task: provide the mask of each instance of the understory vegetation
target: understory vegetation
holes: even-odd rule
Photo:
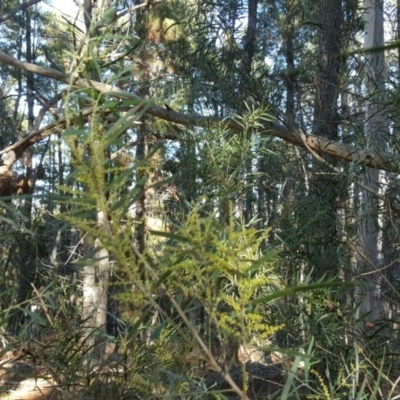
[[[70,16],[58,13],[59,1],[10,1],[0,6],[0,399],[107,399],[252,399],[400,399],[399,284],[399,119],[399,4],[392,1],[292,0],[211,1],[207,0],[124,1],[106,0],[71,2]]]

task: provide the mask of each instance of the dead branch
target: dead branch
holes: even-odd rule
[[[392,154],[380,151],[365,150],[336,141],[332,141],[322,137],[302,132],[297,129],[291,128],[279,122],[264,123],[263,128],[258,130],[260,134],[271,136],[282,139],[286,142],[302,148],[311,149],[319,154],[324,154],[359,165],[380,169],[396,173],[400,173],[399,157]],[[0,63],[6,64],[25,71],[30,72],[63,82],[73,88],[93,88],[101,93],[126,100],[131,100],[134,105],[149,104],[149,100],[145,100],[135,94],[129,93],[115,86],[97,81],[81,78],[55,70],[38,66],[33,64],[21,61],[0,52]],[[207,126],[224,123],[232,130],[239,131],[243,129],[239,124],[232,119],[224,119],[213,117],[207,117],[192,113],[181,113],[151,103],[146,112],[158,118],[178,124],[194,126]],[[39,136],[37,132],[33,132],[23,139],[24,149],[46,136]],[[12,147],[15,152],[18,144],[23,145],[20,141]],[[4,149],[0,154],[8,151]]]

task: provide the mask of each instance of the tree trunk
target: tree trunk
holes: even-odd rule
[[[100,240],[96,239],[94,244],[97,249],[96,257],[97,261],[96,264],[85,266],[84,270],[83,293],[83,317],[88,327],[100,329],[105,329],[107,320],[108,289],[109,273],[109,264],[108,251],[103,247]],[[97,215],[97,220],[99,229],[106,229],[108,221],[106,213],[98,210]]]
[[[148,194],[147,187],[151,184],[150,179],[150,167],[148,164],[143,168],[136,169],[136,182],[144,182],[140,195],[135,203],[135,216],[136,222],[135,233],[136,245],[140,255],[144,255],[147,245],[146,207]],[[141,124],[137,129],[136,159],[141,162],[145,161],[149,153],[149,147],[148,138],[149,134],[147,126],[148,122],[147,116],[141,117]],[[149,98],[150,88],[150,66],[144,62],[140,67],[139,73],[137,78],[138,92],[143,99]],[[143,41],[145,41],[145,33],[147,29],[146,21],[148,10],[139,10],[137,13],[137,30],[140,34]],[[141,278],[145,280],[145,268],[142,260],[137,259]]]
[[[252,64],[256,48],[257,6],[258,0],[248,0],[248,9],[247,20],[248,22],[246,31],[244,47],[244,55],[243,62],[244,66],[243,71],[244,73],[241,79],[243,93],[248,93],[253,85],[251,81],[252,71]],[[247,224],[254,216],[253,209],[254,195],[252,187],[251,178],[247,180],[247,188],[245,188],[244,220]],[[245,162],[246,176],[252,176],[252,170],[253,166],[251,157],[248,157]],[[246,82],[251,84],[246,91]],[[251,141],[251,132],[246,133]],[[244,103],[238,106],[243,107]]]
[[[107,249],[103,247],[100,238],[95,238],[94,245],[97,250],[95,263],[86,265],[83,272],[83,310],[82,314],[87,326],[91,328],[106,330],[108,297],[109,271],[109,261]],[[97,17],[101,17],[101,12],[107,8],[104,1],[96,1],[96,8],[93,8],[92,1],[85,0],[84,5],[84,12],[86,29],[89,36],[97,34],[91,28],[92,21]],[[97,194],[105,197],[98,200],[97,216],[96,217],[99,231],[105,232],[108,225],[107,215],[104,209],[105,198],[106,194]],[[89,123],[89,129],[92,130],[91,135],[101,135],[101,132],[94,132],[100,128],[102,122],[94,119],[101,117],[98,115],[94,115]],[[101,154],[97,151],[96,147],[103,148],[99,142],[102,138],[100,137],[93,140],[92,157],[101,157]],[[89,71],[89,79],[101,80],[95,71]],[[95,168],[96,160],[94,160],[92,168]],[[95,54],[95,48],[89,50]],[[90,47],[90,42],[88,37],[88,45]]]
[[[20,304],[24,303],[27,299],[34,283],[36,274],[36,266],[34,260],[34,246],[32,246],[32,236],[24,234],[19,237],[19,261],[17,303]],[[25,149],[22,159],[25,168],[24,175],[21,181],[23,194],[29,196],[24,199],[23,213],[25,218],[25,228],[31,229],[32,209],[32,198],[28,195],[32,195],[33,191],[32,148]],[[34,85],[34,73],[28,72],[26,76],[26,83],[27,91],[26,95],[28,111],[28,132],[32,131],[34,124],[34,99],[33,95]],[[31,12],[29,8],[25,10],[25,33],[26,61],[30,63],[34,62],[32,48]],[[21,310],[15,309],[15,315],[12,319],[11,328],[14,332],[18,332],[24,319],[24,315]],[[22,93],[22,86],[19,92]]]
[[[364,316],[362,329],[370,329],[381,316],[381,282],[380,273],[369,273],[383,266],[382,231],[382,212],[380,208],[379,199],[368,190],[369,189],[377,193],[382,193],[385,177],[385,172],[367,167],[364,176],[364,188],[361,192],[361,211],[359,227],[359,241],[360,245],[359,256],[359,273],[366,273],[362,285],[357,293],[360,304],[360,314]],[[366,86],[369,101],[366,105],[366,138],[369,149],[373,151],[380,151],[385,149],[388,135],[388,125],[382,105],[383,96],[385,89],[384,77],[385,73],[384,60],[384,52],[375,50],[366,55],[367,62],[366,66],[367,76]],[[384,45],[383,16],[383,5],[381,0],[364,0],[365,37],[365,48],[369,49]]]
[[[338,56],[342,50],[342,35],[343,13],[341,0],[321,0],[319,4],[320,15],[318,68],[314,112],[314,128],[316,133],[332,140],[338,140],[338,116],[337,105],[340,88],[339,83],[343,62]],[[311,186],[310,207],[309,213],[314,216],[309,219],[313,222],[310,227],[314,232],[310,255],[311,263],[314,267],[316,278],[327,275],[334,276],[338,273],[337,236],[337,217],[336,212],[338,195],[342,189],[338,178],[333,174],[332,167],[336,163],[332,157],[323,157],[327,165],[319,165],[313,170],[318,171],[318,175],[314,176],[313,182]],[[314,158],[313,163],[319,163]]]

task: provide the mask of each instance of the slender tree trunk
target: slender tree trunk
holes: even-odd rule
[[[140,254],[143,255],[147,246],[146,231],[146,188],[147,187],[143,186],[141,196],[137,200],[135,204],[136,210],[136,235],[137,247]],[[146,128],[145,123],[146,125],[145,119],[142,126],[138,130],[137,137],[136,160],[144,160],[148,154],[148,148]],[[146,180],[146,182],[148,177],[146,171],[137,171],[137,181]],[[141,262],[139,261],[141,271],[141,275],[144,276],[144,272],[143,267]]]
[[[344,63],[338,56],[342,50],[342,35],[343,13],[341,0],[320,0],[319,5],[320,14],[318,72],[316,86],[316,92],[314,112],[314,120],[315,132],[331,140],[338,140],[338,117],[337,102],[338,104],[340,74]],[[331,157],[325,157],[326,165],[322,167],[323,173],[315,176],[311,188],[312,193],[310,199],[312,208],[316,207],[320,209],[309,212],[314,214],[313,222],[314,236],[315,240],[312,247],[313,249],[310,255],[311,263],[315,268],[316,278],[327,274],[335,276],[338,272],[337,237],[337,214],[336,216],[337,198],[341,189],[340,181],[333,174],[332,167],[336,163]],[[318,164],[318,173],[322,170]],[[313,163],[318,163],[315,159]]]
[[[244,58],[243,62],[244,66],[243,70],[244,74],[242,78],[243,83],[248,82],[252,85],[251,80],[252,65],[256,47],[257,9],[258,0],[248,0],[248,13],[247,17],[248,23],[245,37],[244,50]],[[254,195],[251,182],[248,180],[245,194],[244,215],[245,224],[247,223],[254,217],[253,208]],[[248,157],[246,161],[246,173],[248,176],[252,176],[252,170],[253,166],[251,157]],[[243,93],[246,93],[246,87],[242,84]],[[251,131],[248,135],[251,141]]]
[[[20,235],[19,244],[20,247],[18,252],[19,258],[19,280],[17,296],[17,303],[20,304],[26,301],[32,288],[30,284],[34,284],[36,272],[34,257],[34,246],[32,246],[32,237],[27,234]],[[32,195],[33,189],[32,149],[29,148],[24,152],[22,160],[25,168],[21,190],[23,195]],[[28,132],[33,129],[34,121],[34,100],[33,96],[34,84],[34,75],[28,71],[26,81],[27,93],[26,93],[28,112]],[[29,8],[25,10],[25,33],[26,61],[30,63],[34,62],[33,58],[32,45],[31,12]],[[32,197],[27,197],[23,200],[24,204],[23,211],[25,218],[25,228],[31,229],[32,209]],[[24,315],[21,311],[17,310],[13,319],[11,328],[14,332],[18,332],[24,319]]]
[[[108,252],[102,245],[101,241],[96,238],[94,245],[98,250],[96,254],[97,262],[93,265],[89,265],[85,266],[84,275],[83,298],[83,317],[88,323],[88,327],[105,329],[107,320],[108,289],[109,271],[109,265]],[[100,229],[106,229],[108,223],[106,213],[102,211],[97,211],[97,222]]]
[[[383,266],[382,231],[382,212],[379,200],[376,196],[366,189],[382,194],[383,186],[385,182],[385,172],[367,167],[364,176],[364,188],[361,192],[361,212],[359,228],[359,241],[360,245],[359,256],[359,273],[367,273],[364,278],[364,283],[358,292],[360,305],[360,311],[364,319],[365,324],[362,328],[371,328],[375,322],[381,318],[381,278],[380,273],[370,273]],[[366,105],[366,135],[368,147],[372,150],[379,151],[385,150],[388,136],[388,122],[384,114],[383,105],[383,96],[385,91],[384,82],[385,69],[384,62],[384,51],[374,51],[366,55],[367,87],[369,101]],[[364,7],[365,11],[364,16],[366,25],[365,32],[365,49],[382,46],[384,42],[383,19],[383,2],[379,0],[364,0]]]
[[[109,270],[109,262],[108,251],[103,246],[100,239],[96,238],[93,244],[97,250],[96,257],[97,260],[95,264],[85,265],[83,273],[83,317],[88,327],[106,330],[108,298]],[[88,36],[97,34],[92,28],[92,23],[95,18],[101,16],[101,12],[107,8],[106,0],[96,2],[96,6],[94,9],[92,0],[85,0],[84,5],[84,9],[85,23]],[[106,195],[104,192],[102,199],[98,199],[98,207],[96,217],[99,231],[106,232],[108,225],[108,218],[104,208],[104,204]],[[92,131],[90,135],[101,135],[101,133],[96,131],[100,129],[101,125],[100,116],[95,114],[89,124],[89,129]],[[100,137],[93,140],[92,157],[101,157],[96,147],[103,148],[99,142],[102,138]],[[101,80],[95,71],[89,73],[89,79]],[[88,46],[90,45],[90,41],[88,37]],[[95,49],[90,50],[95,54]],[[93,165],[97,162],[95,159]]]
[[[293,20],[294,14],[296,10],[296,1],[292,0],[286,0],[286,7],[287,11],[285,28],[283,32],[284,32],[285,40],[286,70],[285,78],[286,90],[286,109],[285,116],[288,124],[291,126],[293,125],[295,118],[294,114],[295,98],[295,79],[294,46],[294,27]]]
[[[337,56],[341,53],[342,47],[342,32],[341,32],[343,20],[342,0],[321,0],[320,4],[321,24],[319,32],[319,67],[316,93],[314,117],[315,131],[319,134],[333,140],[337,139],[338,135],[337,124],[338,124],[337,111],[337,103],[339,92],[339,79],[343,61]]]
[[[150,183],[149,165],[147,164],[145,168],[136,169],[136,182],[144,181],[140,197],[136,200],[135,205],[136,210],[135,213],[136,224],[135,231],[136,244],[139,254],[144,255],[147,245],[146,209],[148,193],[147,188]],[[137,136],[136,159],[143,162],[147,158],[149,151],[149,146],[148,139],[149,134],[147,126],[149,120],[145,115],[141,120],[141,124],[137,131]],[[142,98],[148,98],[150,91],[150,66],[143,62],[139,74],[137,78],[138,92]],[[145,33],[147,28],[146,23],[146,14],[149,10],[139,10],[137,14],[137,23],[142,29],[137,29],[145,40]],[[145,269],[142,261],[138,259],[138,262],[141,278],[145,280]]]
[[[397,252],[395,243],[399,242],[397,222],[393,220],[392,207],[393,202],[397,194],[397,184],[398,178],[397,174],[389,174],[388,179],[388,195],[389,209],[387,218],[385,218],[385,223],[383,227],[383,249],[384,269],[383,274],[385,279],[382,282],[382,290],[386,294],[382,299],[382,317],[387,320],[394,321],[392,326],[395,331],[399,328],[396,317],[398,310],[398,306],[397,301],[393,300],[397,297],[397,292],[396,287],[392,283],[396,281],[397,257]],[[394,147],[394,144],[400,136],[400,119],[396,116],[392,116],[392,140],[389,145]],[[397,24],[397,29],[395,33],[395,39],[400,41],[400,0],[397,0],[396,6],[397,10],[396,20]],[[400,80],[400,47],[397,51],[397,79]]]

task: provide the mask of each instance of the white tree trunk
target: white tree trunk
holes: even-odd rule
[[[85,266],[83,273],[83,318],[86,322],[85,325],[90,328],[98,328],[105,329],[107,318],[108,286],[109,276],[109,261],[108,252],[102,245],[99,239],[95,239],[95,246],[98,250],[96,254],[96,258],[97,260],[95,264]],[[105,229],[107,226],[107,218],[104,212],[99,211],[97,214],[97,221],[100,229]]]
[[[83,273],[83,309],[82,313],[86,326],[90,328],[106,329],[107,315],[108,292],[109,276],[109,257],[108,250],[104,248],[99,238],[95,238],[94,246],[97,250],[95,263],[85,266]],[[102,17],[103,12],[111,5],[109,0],[100,0],[96,2],[89,0],[85,0],[83,4],[84,17],[86,29],[89,37],[96,36],[97,32],[93,29]],[[106,199],[98,199],[97,221],[97,225],[100,232],[106,232],[108,228],[108,218],[103,206]],[[92,149],[92,157],[102,157],[103,147],[95,140]],[[89,129],[97,129],[96,124],[101,126],[100,121],[96,121],[95,125],[92,120],[98,116],[93,116],[89,121]],[[89,72],[90,79],[101,80],[96,72]],[[102,340],[97,337],[97,341],[99,344]],[[97,196],[106,196],[102,193]],[[95,49],[90,50],[95,54]],[[98,160],[93,160],[94,165]],[[92,340],[87,344],[92,345]]]
[[[360,312],[363,317],[363,329],[372,327],[375,322],[381,318],[381,281],[380,274],[374,271],[383,265],[382,232],[382,214],[380,201],[368,189],[382,194],[385,184],[385,172],[367,167],[364,176],[364,185],[366,189],[361,190],[361,208],[359,230],[359,272],[363,279],[358,291],[358,300],[360,304]],[[384,113],[382,99],[384,95],[384,75],[385,71],[384,52],[375,50],[366,54],[366,89],[369,100],[366,106],[366,120],[365,133],[369,149],[375,152],[386,150],[388,131],[388,121]],[[383,16],[383,0],[364,0],[365,37],[364,42],[366,50],[384,45]]]

